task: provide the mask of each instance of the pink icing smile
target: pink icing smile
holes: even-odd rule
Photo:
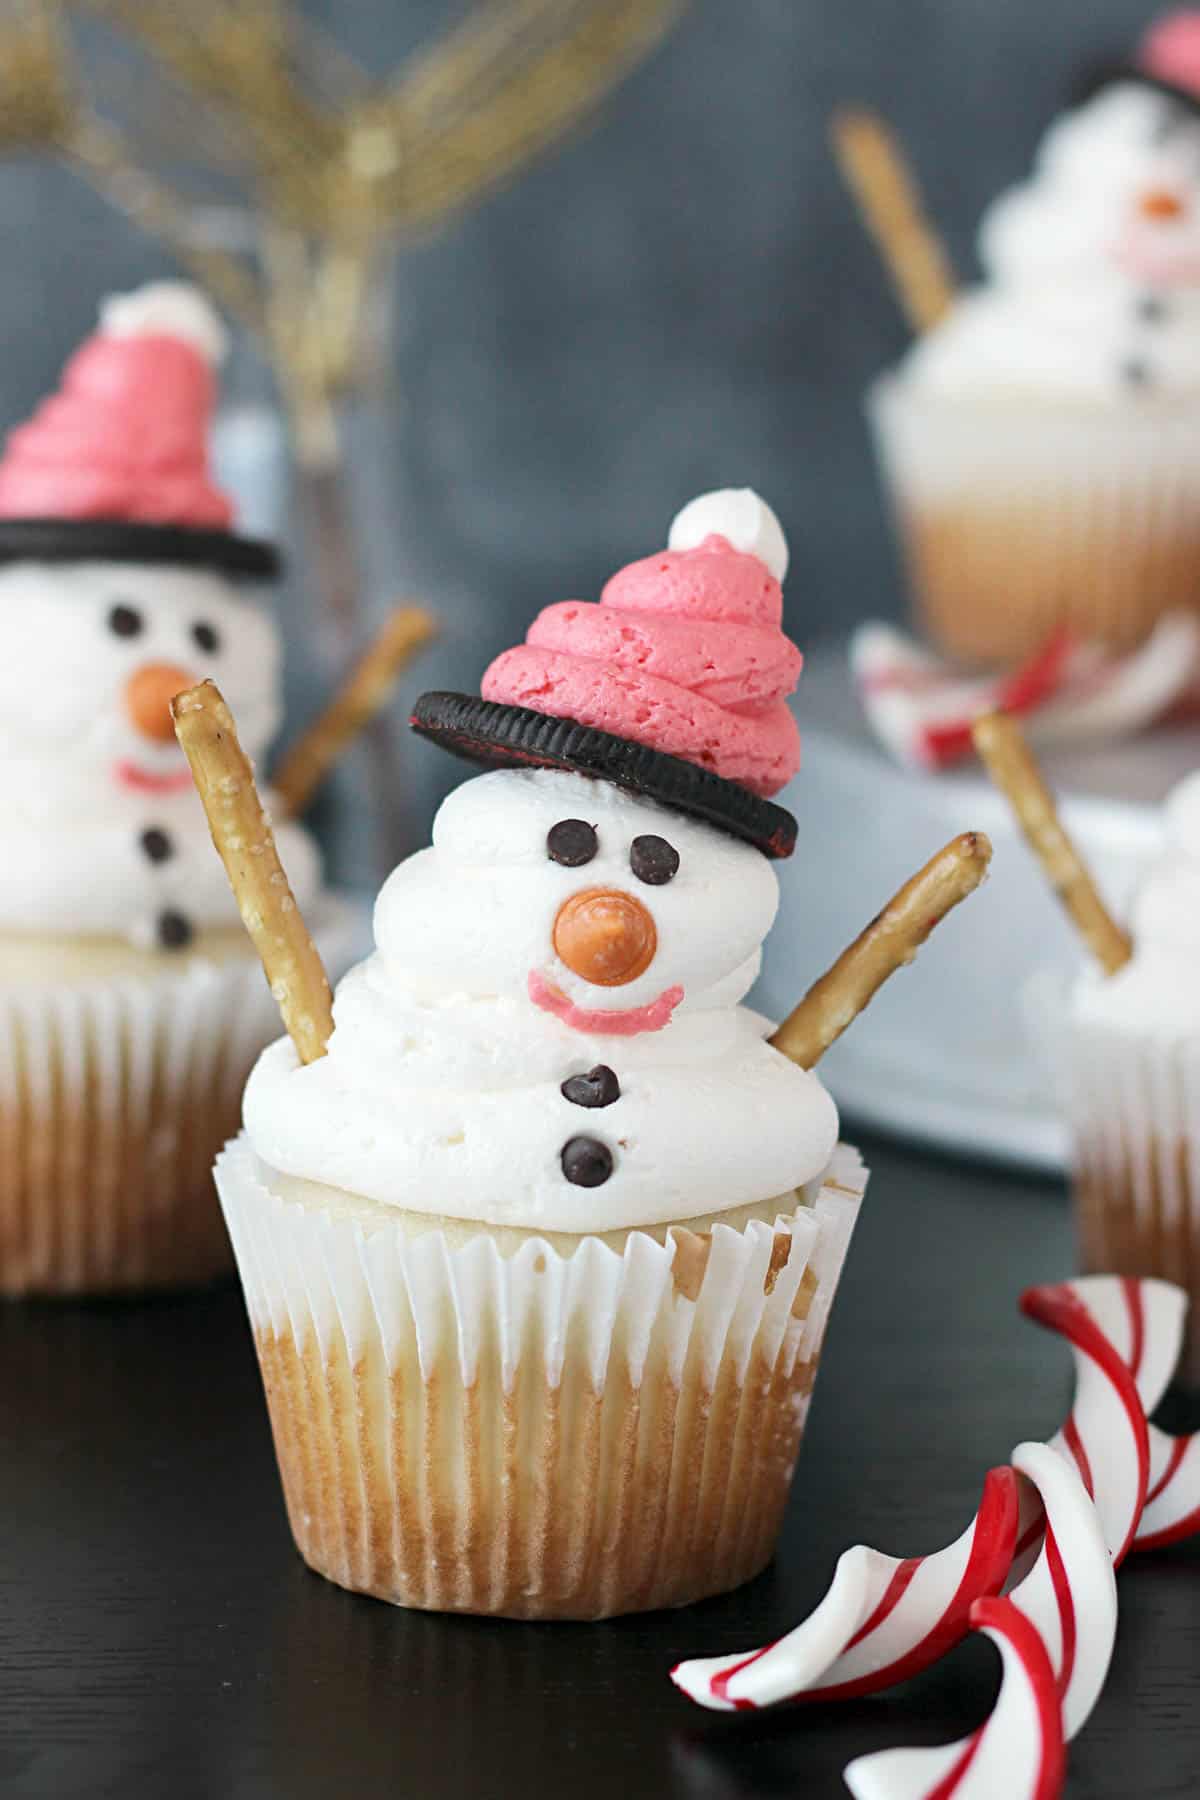
[[[119,785],[132,791],[160,795],[182,792],[192,785],[192,777],[189,768],[169,773],[158,773],[145,770],[129,760],[121,760],[114,766],[114,777]]]
[[[684,989],[679,984],[668,988],[654,1000],[640,1007],[620,1010],[588,1009],[577,1006],[536,970],[530,972],[527,985],[529,997],[535,1005],[559,1018],[574,1029],[594,1035],[632,1036],[665,1028],[684,995]]]
[[[504,652],[486,671],[481,690],[485,699],[519,705],[578,722],[691,761],[766,797],[778,791],[799,767],[799,737],[787,700],[799,677],[802,655],[782,631],[782,593],[779,583],[758,556],[735,549],[724,537],[713,533],[694,549],[664,551],[627,566],[609,580],[598,603],[571,601],[546,608],[531,625],[525,644]]]

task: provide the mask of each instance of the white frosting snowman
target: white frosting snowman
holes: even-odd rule
[[[169,693],[209,676],[218,682],[232,709],[248,754],[262,754],[278,728],[281,711],[279,639],[271,619],[229,580],[215,571],[134,562],[0,564],[0,611],[6,619],[7,650],[0,669],[0,931],[117,936],[143,947],[183,948],[200,928],[238,925],[238,914],[183,755],[174,739],[167,703]],[[316,849],[303,829],[287,824],[277,828],[282,859],[302,906],[316,893],[320,874]]]
[[[1194,1079],[1200,1080],[1200,894],[1200,775],[1199,771],[1180,783],[1168,798],[1165,808],[1167,848],[1145,877],[1135,898],[1131,916],[1133,955],[1122,968],[1108,978],[1089,973],[1077,986],[1074,1011],[1077,1022],[1193,1046]]]
[[[105,301],[97,330],[68,361],[59,388],[10,434],[0,464],[0,616],[4,618],[5,652],[0,661],[0,932],[129,940],[141,949],[184,950],[204,927],[236,927],[239,918],[169,716],[171,695],[207,676],[219,681],[250,754],[264,752],[280,721],[280,648],[274,625],[225,569],[270,568],[270,556],[234,534],[232,503],[216,484],[209,465],[208,436],[225,331],[203,294],[187,283],[161,282]],[[302,830],[284,826],[280,850],[301,904],[313,897],[320,877],[315,849]]]
[[[935,393],[1002,398],[1035,394],[1091,404],[1143,402],[1200,393],[1200,109],[1144,83],[1130,80],[1111,85],[1054,124],[1042,143],[1032,178],[995,201],[982,218],[979,248],[987,282],[963,295],[941,324],[919,341],[903,364],[904,377]]]
[[[437,813],[432,846],[396,868],[379,895],[375,915],[376,951],[339,985],[328,1055],[303,1068],[286,1038],[265,1052],[247,1086],[244,1120],[254,1149],[268,1168],[408,1210],[530,1229],[598,1232],[699,1216],[785,1196],[824,1172],[837,1137],[837,1112],[820,1082],[768,1046],[768,1022],[744,1006],[778,902],[777,876],[765,855],[716,829],[603,782],[566,772],[503,770],[469,780]]]

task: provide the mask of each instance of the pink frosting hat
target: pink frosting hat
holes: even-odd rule
[[[212,479],[207,441],[216,395],[214,368],[224,353],[226,332],[201,291],[182,282],[160,282],[103,302],[99,328],[68,361],[58,391],[42,402],[30,419],[10,433],[0,467],[0,559],[78,560],[86,558],[201,563],[252,576],[275,573],[279,559],[271,546],[238,536],[232,529],[233,505]]]
[[[751,490],[722,490],[694,499],[673,521],[666,550],[624,567],[608,581],[598,602],[568,601],[549,606],[536,617],[523,644],[501,654],[484,674],[480,698],[432,693],[419,701],[412,724],[452,749],[486,762],[529,763],[574,768],[650,795],[745,837],[772,855],[787,855],[795,843],[795,820],[770,800],[800,766],[799,737],[787,698],[796,686],[803,658],[782,630],[782,581],[788,562],[787,544],[773,511]]]
[[[1183,8],[1171,11],[1153,22],[1141,40],[1137,56],[1137,72],[1193,106],[1200,105],[1200,9]]]

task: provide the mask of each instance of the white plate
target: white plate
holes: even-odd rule
[[[1066,977],[1082,960],[1074,936],[1017,833],[1006,806],[975,763],[936,777],[903,772],[875,745],[852,695],[843,651],[813,656],[802,675],[797,704],[803,743],[802,771],[782,798],[801,825],[795,856],[780,868],[783,898],[755,1001],[764,1011],[781,1018],[887,899],[943,843],[964,829],[986,830],[996,848],[989,881],[936,931],[913,966],[896,975],[822,1063],[822,1072],[846,1113],[870,1126],[956,1150],[1056,1170],[1064,1165],[1065,1141],[1047,1079],[1027,1029],[1022,996],[1035,969]],[[1067,823],[1115,909],[1124,911],[1137,876],[1161,843],[1158,806],[1171,785],[1200,763],[1200,729],[1189,726],[1090,753],[1056,752],[1046,763]]]

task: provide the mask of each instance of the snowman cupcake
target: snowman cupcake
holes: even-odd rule
[[[1173,15],[1149,33],[1137,61],[1050,128],[1029,181],[996,201],[983,218],[979,243],[986,281],[961,297],[871,394],[870,411],[923,625],[943,650],[970,663],[1008,663],[1030,654],[1060,627],[1120,649],[1136,646],[1164,611],[1200,608],[1200,12]]]
[[[209,475],[206,444],[223,330],[198,290],[168,282],[105,303],[99,330],[68,363],[60,390],[10,437],[0,468],[0,605],[7,616],[11,650],[0,662],[0,1290],[8,1294],[98,1292],[207,1279],[228,1265],[229,1251],[208,1172],[213,1153],[236,1123],[240,1089],[277,1016],[209,843],[206,822],[172,731],[169,698],[204,673],[217,674],[236,698],[251,749],[264,751],[281,718],[277,631],[246,590],[276,572],[276,552],[233,531],[230,504]],[[319,895],[319,860],[305,832],[284,824],[287,858],[332,959],[344,958],[349,921]]]
[[[244,1133],[219,1159],[217,1177],[254,1327],[293,1533],[309,1565],[343,1585],[410,1606],[535,1618],[598,1616],[683,1603],[742,1583],[769,1560],[778,1533],[827,1320],[866,1176],[854,1153],[837,1147],[837,1112],[819,1080],[768,1044],[769,1023],[744,1005],[779,898],[773,861],[793,848],[796,821],[767,798],[796,771],[799,743],[787,702],[801,659],[780,628],[785,541],[769,508],[745,491],[704,496],[679,515],[669,549],[619,572],[596,603],[553,605],[485,675],[482,696],[426,694],[413,724],[448,749],[495,766],[456,790],[438,811],[431,846],[393,871],[375,905],[375,953],[340,982],[325,1052],[302,1064],[290,1038],[265,1051],[246,1088]]]
[[[1165,805],[1167,849],[1145,879],[1132,910],[1132,956],[1113,974],[1090,972],[1078,982],[1068,1009],[1065,1039],[1060,1045],[1075,1156],[1077,1219],[1083,1269],[1164,1278],[1186,1288],[1200,1309],[1200,983],[1194,971],[1200,958],[1200,773],[1178,786]],[[1200,1336],[1193,1330],[1180,1375],[1200,1387]]]

